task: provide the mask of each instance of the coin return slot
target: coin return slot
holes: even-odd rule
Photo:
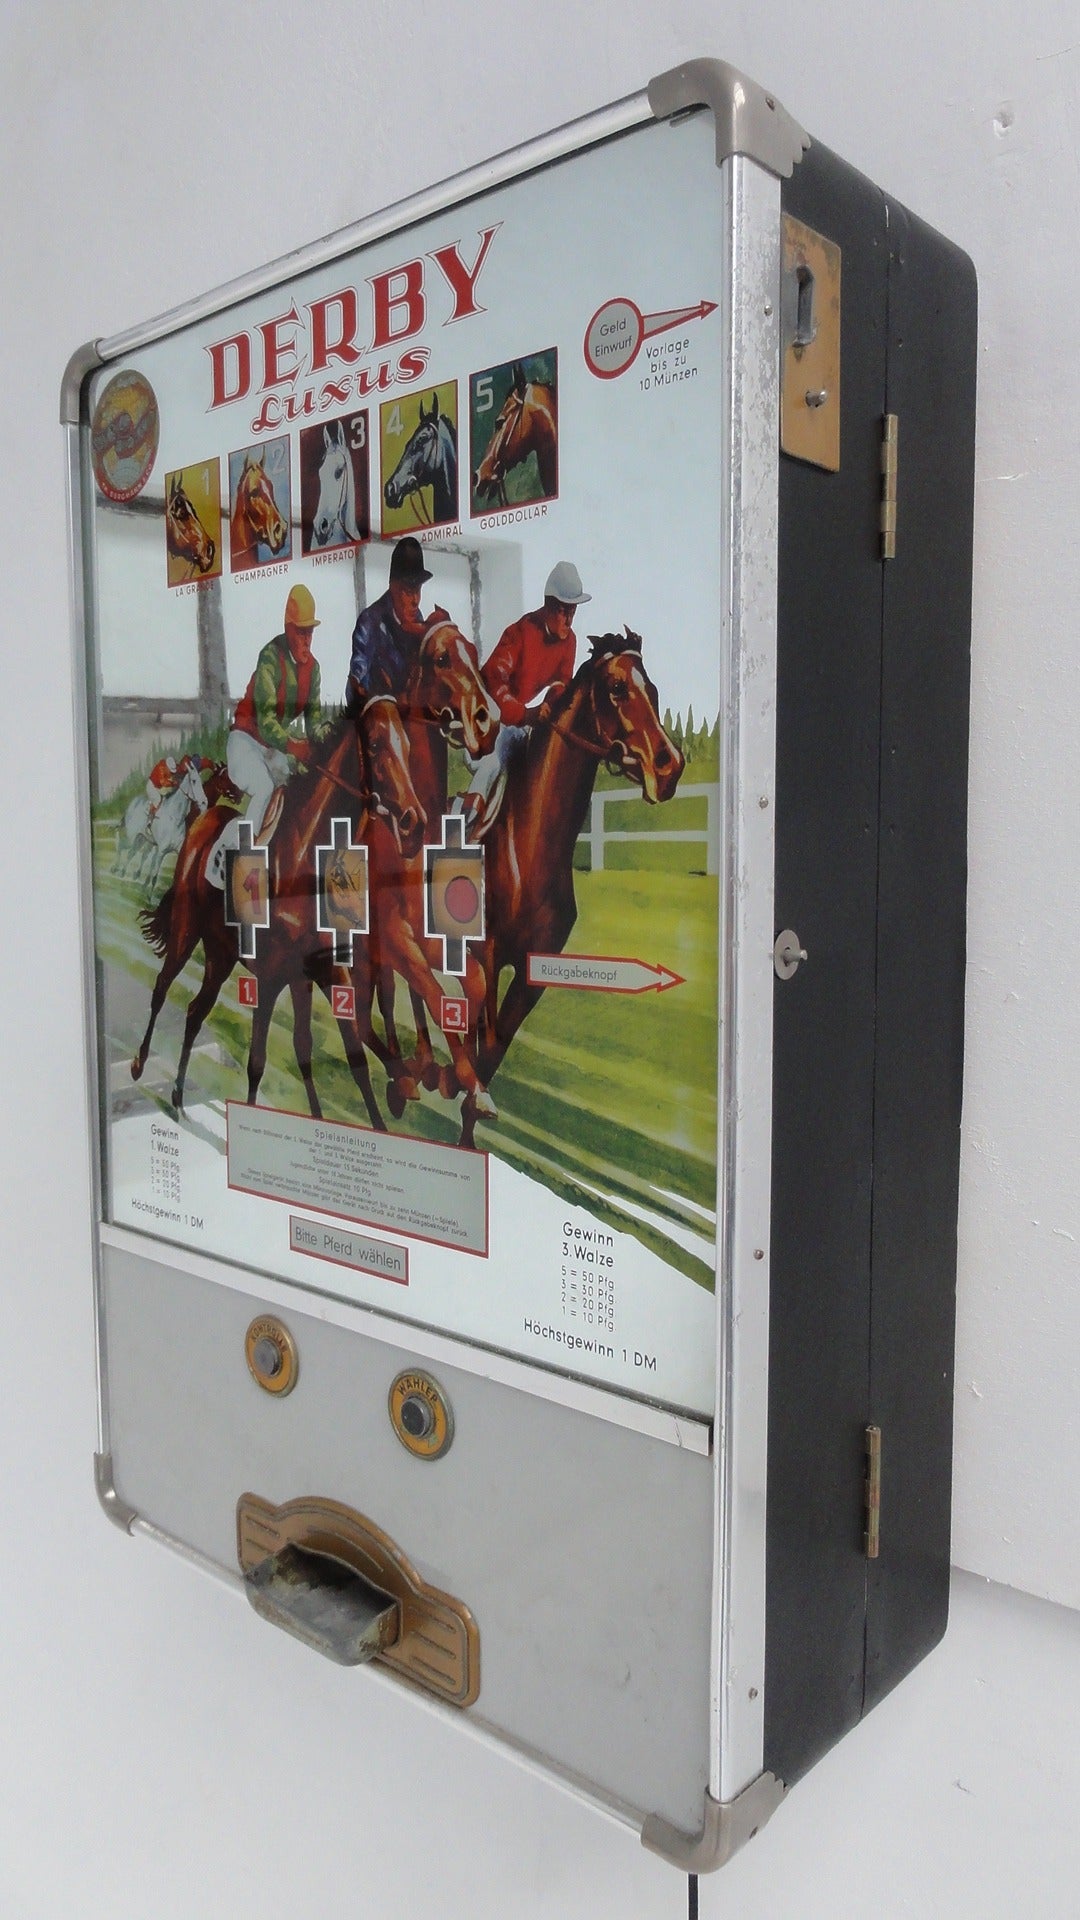
[[[287,1631],[340,1665],[358,1665],[371,1660],[397,1640],[400,1626],[399,1602],[366,1581],[360,1574],[334,1558],[289,1544],[244,1573],[250,1603],[263,1618]]]

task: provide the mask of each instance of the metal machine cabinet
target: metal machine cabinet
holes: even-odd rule
[[[976,309],[970,262],[804,132],[774,98],[717,60],[663,74],[640,93],[72,359],[61,392],[69,455],[100,1405],[97,1489],[109,1517],[217,1569],[264,1617],[343,1665],[362,1665],[574,1786],[687,1871],[716,1867],[763,1824],[793,1782],[936,1642],[947,1618],[954,1272],[963,1022],[966,773]]]

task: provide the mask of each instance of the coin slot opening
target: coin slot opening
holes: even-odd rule
[[[245,1572],[245,1583],[251,1605],[263,1617],[340,1665],[359,1665],[371,1660],[397,1640],[400,1629],[400,1604],[340,1560],[289,1543]]]

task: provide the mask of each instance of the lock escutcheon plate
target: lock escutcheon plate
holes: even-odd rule
[[[789,215],[782,216],[782,324],[781,449],[786,454],[831,472],[840,470],[841,286],[841,250],[836,244]]]

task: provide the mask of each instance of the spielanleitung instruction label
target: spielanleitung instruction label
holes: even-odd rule
[[[376,1133],[363,1128],[265,1108],[228,1103],[228,1177],[230,1187],[481,1255],[487,1254],[488,1232],[487,1154],[414,1138]]]

